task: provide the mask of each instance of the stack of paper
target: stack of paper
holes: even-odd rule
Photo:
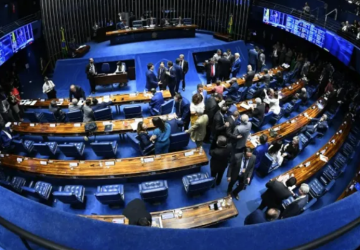
[[[328,162],[328,157],[324,156],[325,155],[320,155],[320,160],[326,162]]]
[[[104,102],[109,102],[110,101],[110,97],[111,96],[107,95],[103,97]]]

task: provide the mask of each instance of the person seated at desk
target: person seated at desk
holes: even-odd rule
[[[267,210],[265,214],[261,209],[257,209],[251,213],[245,218],[244,225],[250,225],[263,223],[273,221],[278,219],[280,215],[280,210],[273,208],[271,208]]]
[[[263,119],[264,119],[265,111],[265,105],[260,98],[256,98],[255,100],[256,106],[251,106],[251,112],[250,116],[257,119],[262,123]]]
[[[267,142],[268,140],[268,136],[264,134],[262,134],[259,138],[260,145],[257,146],[254,150],[254,154],[256,155],[255,170],[259,168],[261,161],[265,155],[268,151],[269,145]]]
[[[66,119],[66,115],[57,104],[56,101],[57,100],[52,100],[49,106],[49,111],[53,113],[55,118],[57,122],[65,122]]]
[[[116,29],[119,30],[125,30],[126,28],[123,22],[124,21],[119,21],[116,25]]]
[[[179,93],[176,93],[174,97],[175,104],[174,102],[175,111],[177,119],[183,123],[184,130],[186,130],[189,128],[190,120],[190,104],[189,100],[188,100]]]
[[[302,88],[299,94],[299,99],[301,99],[304,104],[307,102],[308,98],[308,94],[306,88]]]
[[[193,95],[191,104],[190,105],[190,110],[191,114],[203,114],[205,110],[205,106],[204,104],[202,95],[198,94],[194,94],[196,95]]]
[[[88,122],[95,121],[94,112],[91,108],[91,99],[86,99],[85,104],[85,106],[84,104],[82,108],[83,116],[83,121],[84,123]]]
[[[156,90],[157,89],[153,88],[149,91],[152,93],[152,97],[149,103],[149,109],[151,116],[155,116],[160,114],[160,110],[162,103],[163,105],[165,101],[164,100],[162,92],[156,92]]]
[[[144,201],[140,199],[135,199],[133,200],[127,204],[123,212],[123,215],[129,220],[129,224],[131,225],[144,226],[151,226],[152,222],[152,217],[150,213],[146,210],[146,206]]]
[[[303,209],[308,202],[308,194],[310,190],[310,188],[308,184],[304,183],[302,183],[299,189],[299,194],[293,202],[289,205],[286,208],[281,214],[281,218],[283,219],[291,217],[298,215],[302,213]]]
[[[160,24],[161,28],[162,27],[170,26],[170,23],[168,18],[166,17],[164,18],[162,18]]]
[[[328,118],[326,114],[323,114],[321,118],[312,118],[310,122],[315,124],[307,125],[303,130],[302,128],[302,132],[306,131],[310,133],[319,132],[323,134],[326,132],[329,127],[327,120],[327,118]]]
[[[11,132],[12,132],[10,128],[9,131],[1,125],[0,126],[0,149],[5,152],[6,152],[9,150],[10,150],[13,139],[17,139],[21,137],[20,136],[19,134],[15,135],[12,135]]]
[[[283,158],[279,164],[281,166],[284,161],[286,162],[293,159],[298,155],[299,151],[299,137],[297,136],[295,136],[290,143],[289,143],[284,146],[283,144],[282,146],[279,152],[280,152],[281,157]]]
[[[277,115],[281,112],[280,101],[279,97],[278,92],[273,90],[274,89],[270,89],[270,94],[268,95],[266,90],[265,89],[263,90],[265,95],[264,102],[268,104],[269,104],[269,112],[271,111],[276,115]]]
[[[152,27],[156,26],[157,22],[156,23],[156,18],[152,17],[151,17],[147,19],[147,26]]]
[[[228,88],[226,95],[226,96],[231,98],[234,102],[235,101],[237,100],[239,95],[238,91],[240,87],[241,86],[237,83],[237,79],[235,77],[230,80],[230,88]]]
[[[107,26],[113,26],[114,24],[112,20],[111,19],[107,22]]]
[[[137,130],[138,140],[140,144],[140,147],[143,149],[149,146],[149,145],[153,143],[150,140],[150,135],[148,134],[147,127],[143,122],[144,121],[142,121],[138,123]]]
[[[119,61],[115,64],[117,65],[116,70],[114,73],[116,74],[117,73],[126,73],[125,64],[123,65],[121,61]]]
[[[111,105],[112,105],[113,102],[112,101],[106,102],[102,101],[104,102],[99,103],[98,99],[94,97],[93,99],[92,97],[91,108],[94,111],[106,108]]]
[[[79,103],[78,99],[74,98],[73,99],[69,105],[68,109],[70,113],[71,112],[77,111],[82,109],[82,105],[79,105]]]
[[[216,83],[216,87],[215,87],[211,90],[214,92],[222,95],[224,91],[224,89],[225,89],[223,85],[222,85],[220,80],[217,80]]]
[[[182,26],[183,25],[183,21],[181,16],[180,15],[177,19],[177,23],[174,25],[178,26]]]
[[[84,101],[86,98],[85,93],[83,89],[80,86],[76,85],[72,85],[70,86],[69,95],[69,101],[71,102],[73,97],[79,100],[83,99]]]

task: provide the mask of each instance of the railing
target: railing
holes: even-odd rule
[[[41,17],[41,13],[40,11],[33,14],[27,16],[9,24],[4,26],[0,27],[0,37],[1,37],[20,27],[27,24],[40,19]]]

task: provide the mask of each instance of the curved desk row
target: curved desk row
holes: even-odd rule
[[[284,67],[280,66],[277,67],[272,69],[267,70],[269,71],[270,76],[274,76],[275,75],[279,72],[282,72],[286,70]],[[204,88],[208,93],[212,93],[214,88],[216,87],[216,83],[211,83],[213,84],[207,84]],[[262,77],[265,73],[263,72],[259,72],[261,73],[256,74],[253,80],[253,83],[255,83],[261,80],[261,75]],[[244,85],[245,81],[244,77],[240,77],[242,78],[237,78],[237,82],[240,86]],[[220,84],[223,86],[227,89],[231,87],[230,80],[229,81],[223,82]]]
[[[94,160],[80,161],[82,160],[53,160],[33,158],[9,154],[0,154],[0,165],[12,169],[22,171],[28,173],[45,176],[63,178],[89,178],[94,179],[117,178],[128,178],[140,176],[147,176],[184,170],[202,166],[208,164],[208,159],[205,152],[200,153],[198,149],[181,151],[153,156],[118,159]]]
[[[349,184],[342,194],[341,194],[337,200],[340,200],[345,198],[358,191],[359,191],[360,175],[360,165],[359,165],[354,178],[353,179]]]
[[[187,207],[170,210],[154,212],[151,213],[152,217],[160,217],[160,218],[164,215],[169,216],[174,218],[162,219],[161,222],[163,228],[171,228],[184,229],[204,227],[210,226],[224,221],[237,216],[238,215],[238,211],[234,203],[235,202],[227,203],[230,197],[225,197],[225,198],[217,200],[207,202]],[[128,222],[123,215],[90,215],[82,217],[115,223],[128,224]],[[220,203],[222,204],[221,209],[217,210],[211,209],[208,207],[213,204]],[[178,214],[182,214],[179,217]]]
[[[351,129],[352,121],[352,115],[348,114],[336,133],[330,139],[320,150],[311,156],[303,162],[292,169],[282,174],[283,175],[289,174],[290,175],[294,174],[294,176],[297,180],[297,186],[305,182],[325,166],[338,151],[341,147],[346,139]],[[327,159],[326,161],[321,159],[324,155]]]
[[[94,96],[100,101],[112,101],[114,106],[115,105],[121,105],[126,104],[139,103],[150,102],[151,98],[151,92],[147,92],[144,96],[144,92],[139,92],[141,93],[124,94],[120,94],[105,96]],[[43,108],[47,109],[48,108],[51,101],[52,100],[38,99],[31,99],[33,100],[27,99],[28,100],[23,99],[21,103],[21,106],[27,108]],[[56,99],[57,102],[59,107],[64,108],[68,108],[68,107],[70,103],[69,99],[63,98],[65,99]],[[164,89],[163,94],[164,99],[170,99],[171,95],[169,90],[165,90]]]
[[[273,126],[273,127],[256,133],[251,135],[246,144],[246,146],[251,148],[255,148],[259,143],[257,139],[259,137],[263,134],[268,136],[268,142],[270,143],[274,141],[278,140],[296,132],[309,123],[311,119],[317,117],[321,113],[322,113],[324,109],[327,104],[327,100],[323,97],[321,97],[306,110],[300,114],[293,118],[288,120],[288,121],[278,125]],[[277,131],[277,136],[274,137],[270,136],[270,130]]]

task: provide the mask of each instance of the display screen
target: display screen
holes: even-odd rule
[[[353,51],[354,46],[349,42],[345,39],[322,28],[316,26],[303,20],[290,15],[273,10],[264,8],[263,22],[267,24],[271,24],[272,26],[280,28],[309,41],[310,42],[326,50],[336,57],[346,65],[348,65],[350,61]]]
[[[32,28],[32,24],[28,24],[26,25],[21,27],[11,32],[0,38],[0,66],[6,62],[13,54],[24,48],[29,44],[34,41],[33,31]]]

